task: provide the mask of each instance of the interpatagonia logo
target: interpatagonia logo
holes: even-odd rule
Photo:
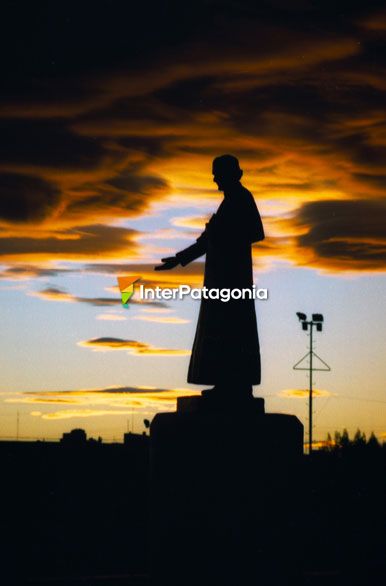
[[[159,286],[152,288],[147,288],[141,284],[138,291],[139,295],[139,299],[147,301],[184,299],[185,296],[189,296],[193,299],[219,300],[222,302],[228,302],[231,300],[247,299],[262,300],[268,300],[268,290],[264,288],[258,288],[254,285],[246,288],[209,288],[205,286],[201,288],[193,288],[188,285],[180,285],[174,288],[163,288]],[[122,304],[125,308],[128,308],[128,303],[135,291],[135,285],[142,277],[141,276],[127,276],[117,277],[119,288],[121,292]]]
[[[135,287],[135,283],[140,280],[141,276],[118,276],[117,279],[119,288],[121,293],[122,305],[126,308],[128,308],[128,303],[134,293]]]

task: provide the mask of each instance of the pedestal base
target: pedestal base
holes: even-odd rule
[[[295,416],[276,414],[265,414],[263,399],[252,399],[234,406],[216,403],[196,396],[178,399],[178,412],[158,414],[151,424],[151,561],[154,584],[204,585],[243,585],[257,579],[263,584],[277,583],[269,580],[279,572],[281,584],[285,584],[281,567],[288,567],[296,533],[299,466],[303,451],[303,427]]]

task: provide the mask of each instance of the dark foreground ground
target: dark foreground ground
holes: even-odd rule
[[[148,485],[149,471],[148,438],[139,435],[126,444],[101,444],[93,442],[66,445],[62,443],[0,442],[1,484],[1,566],[2,584],[77,586],[105,585],[150,586],[148,551]],[[301,483],[302,512],[299,518],[299,549],[302,562],[297,583],[307,586],[378,585],[386,582],[385,447],[358,446],[336,451],[314,453],[312,458],[304,456]],[[171,550],[169,563],[173,565],[173,554]]]

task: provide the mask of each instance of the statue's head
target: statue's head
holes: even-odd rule
[[[238,183],[244,173],[240,168],[238,159],[232,155],[226,154],[216,157],[213,161],[212,170],[213,176],[213,180],[218,186],[218,190],[223,191],[229,189],[233,186]]]

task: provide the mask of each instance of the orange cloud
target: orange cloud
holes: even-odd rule
[[[121,315],[115,314],[100,314],[96,316],[96,319],[104,321],[125,321],[127,318]]]
[[[46,420],[57,420],[79,418],[83,418],[107,416],[122,416],[132,414],[138,412],[133,408],[128,410],[126,409],[117,410],[111,409],[68,409],[45,413],[38,411],[33,411],[29,414],[33,416],[40,417]]]
[[[335,446],[335,441],[331,440],[332,441],[326,440],[320,440],[318,441],[313,441],[312,444],[312,448],[317,450],[320,449],[330,448],[334,446]],[[308,449],[309,443],[305,442],[303,446]]]
[[[205,229],[205,223],[209,220],[209,216],[203,217],[189,216],[184,217],[176,217],[171,219],[171,224],[178,227],[198,229],[202,231]]]
[[[279,395],[286,398],[292,398],[301,399],[309,397],[309,390],[297,389],[286,389],[281,391],[280,391]],[[313,397],[316,398],[325,397],[329,397],[333,395],[330,391],[318,389],[313,389]]]
[[[191,354],[189,350],[165,348],[158,348],[145,343],[134,340],[125,340],[120,338],[106,337],[102,337],[89,340],[79,341],[77,344],[82,347],[92,348],[95,351],[118,350],[129,350],[129,354],[137,355],[166,356],[183,356]]]
[[[156,316],[152,315],[148,316],[144,315],[139,315],[131,318],[131,319],[150,322],[154,323],[177,324],[183,324],[190,323],[191,320],[189,320],[173,316]]]
[[[171,313],[172,311],[171,309],[152,307],[144,307],[140,309],[142,313],[160,314]]]
[[[373,13],[366,17],[361,21],[358,24],[371,31],[382,33],[386,30],[386,10],[380,10]]]
[[[120,387],[112,386],[112,387],[58,391],[27,392],[14,394],[8,393],[8,397],[4,399],[6,403],[38,405],[43,405],[47,408],[43,411],[32,411],[30,415],[47,419],[64,419],[84,417],[116,416],[134,413],[153,413],[159,411],[173,411],[176,407],[176,399],[183,396],[199,394],[200,391],[185,389],[165,389],[153,387],[135,386]],[[54,405],[65,408],[51,410]]]

